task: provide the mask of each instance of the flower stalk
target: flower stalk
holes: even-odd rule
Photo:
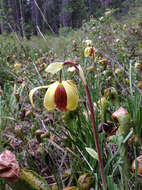
[[[59,82],[62,83],[62,70],[60,70],[59,75]]]
[[[89,89],[83,74],[81,69],[81,72],[79,68],[74,62],[68,61],[67,61],[63,63],[65,64],[63,65],[70,65],[74,66],[77,71],[78,72],[83,83],[86,91],[86,93],[88,100],[89,108],[90,112],[90,116],[92,128],[94,139],[96,147],[96,148],[98,155],[98,160],[100,168],[101,173],[101,177],[103,186],[103,190],[107,190],[107,189],[104,173],[103,161],[102,161],[100,148],[99,145],[98,133],[97,132],[95,119],[94,114],[93,106],[90,93]]]

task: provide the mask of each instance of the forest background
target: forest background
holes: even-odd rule
[[[38,35],[39,30],[44,33],[49,32],[58,34],[60,28],[65,27],[67,31],[73,28],[77,28],[81,27],[82,23],[89,20],[90,16],[95,17],[93,18],[99,17],[104,13],[107,8],[116,9],[118,10],[114,14],[123,14],[128,12],[130,5],[131,7],[135,4],[135,0],[0,0],[0,34],[3,34],[5,32],[17,32],[21,37],[26,36],[28,39],[32,35]]]

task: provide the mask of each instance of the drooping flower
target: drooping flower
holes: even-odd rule
[[[71,110],[69,111],[75,110],[78,104],[78,100],[79,100],[77,88],[76,85],[70,80],[65,81],[59,82],[57,81],[50,85],[46,86],[42,86],[35,88],[30,91],[29,97],[32,105],[34,106],[33,101],[33,94],[34,94],[36,90],[43,88],[48,88],[44,98],[44,107],[48,110],[52,110],[56,108],[60,109],[60,110],[65,112],[66,111]]]
[[[93,56],[95,52],[94,48],[93,47],[89,47],[89,46],[85,48],[84,53],[85,58],[86,57]]]

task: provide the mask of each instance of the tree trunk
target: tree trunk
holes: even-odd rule
[[[20,16],[21,18],[21,24],[20,22],[21,28],[21,33],[23,37],[25,36],[24,31],[24,12],[23,8],[24,10],[23,1],[21,0],[19,0]]]
[[[100,0],[100,1],[103,7],[104,6],[106,8],[108,8],[110,3],[112,0]]]
[[[58,15],[59,15],[57,10],[58,10],[57,0],[45,0],[45,2],[43,4],[43,13],[46,18],[48,24],[50,25],[54,32],[57,32],[58,30],[59,25],[58,27],[59,20]],[[44,23],[43,25],[45,25]]]
[[[4,26],[2,16],[3,2],[3,0],[1,0],[0,9],[0,19],[1,17],[0,22],[0,34],[3,34],[4,30]]]
[[[62,0],[61,8],[60,19],[60,23],[61,23],[63,27],[72,26],[72,13],[70,7],[71,9],[70,5],[71,7],[71,1],[69,0]]]
[[[38,25],[39,27],[39,11],[37,5],[36,6],[37,1],[35,0],[30,0],[31,13],[31,17],[34,25],[33,34],[36,35],[38,34],[37,27]]]
[[[13,13],[15,18],[16,30],[20,35],[21,36],[23,36],[21,24],[21,18],[20,11],[19,2],[16,1],[18,0],[14,0],[13,7]]]

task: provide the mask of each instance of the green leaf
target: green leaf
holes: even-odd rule
[[[63,62],[55,62],[53,63],[52,63],[47,67],[45,71],[49,73],[54,74],[61,70],[63,67]]]
[[[97,153],[94,149],[90,148],[86,148],[88,147],[85,148],[88,153],[95,159],[98,160],[98,155]]]
[[[80,65],[78,66],[79,72],[79,74],[85,86],[87,84],[86,81],[83,70],[82,69]]]

